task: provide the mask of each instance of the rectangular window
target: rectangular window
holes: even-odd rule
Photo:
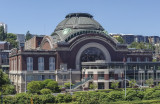
[[[50,57],[49,60],[49,70],[51,71],[55,71],[55,58],[54,57]]]
[[[98,72],[98,79],[104,79],[104,72]]]
[[[93,78],[93,72],[88,72],[88,77]]]
[[[31,57],[27,57],[27,71],[33,71],[33,58]]]
[[[55,76],[53,75],[49,75],[49,79],[55,79]]]
[[[44,58],[43,57],[39,57],[38,60],[38,70],[40,71],[44,71]]]

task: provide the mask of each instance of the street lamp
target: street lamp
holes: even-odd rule
[[[134,82],[135,80],[135,70],[136,68],[134,66]]]
[[[72,81],[71,76],[71,72],[72,70],[70,68],[70,93],[71,91],[71,83]]]

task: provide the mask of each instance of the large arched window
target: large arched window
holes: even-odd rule
[[[137,62],[140,62],[141,60],[138,56],[137,58]]]
[[[95,47],[89,47],[91,48],[86,48],[88,49],[84,50],[81,56],[81,62],[92,62],[98,60],[105,60],[105,58],[103,52],[99,49]]]
[[[49,60],[49,70],[51,71],[55,71],[55,58],[54,57],[50,57]]]
[[[132,58],[130,57],[128,57],[127,60],[127,62],[132,62]]]
[[[43,57],[39,57],[38,60],[38,70],[40,71],[44,71],[44,58]]]
[[[27,57],[27,71],[32,71],[33,69],[33,58],[31,57]]]

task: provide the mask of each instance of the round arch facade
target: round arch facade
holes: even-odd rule
[[[105,59],[106,62],[111,62],[111,56],[108,50],[101,44],[94,42],[90,42],[92,43],[88,43],[82,46],[79,50],[76,56],[76,61],[75,59],[76,63],[75,62],[76,66],[76,70],[80,70],[80,66],[81,62],[80,61],[81,55],[83,52],[84,51],[89,48],[92,47],[98,48],[99,49],[103,52]]]

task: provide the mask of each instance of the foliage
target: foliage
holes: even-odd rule
[[[56,90],[58,87],[58,83],[55,81],[51,81],[47,84],[46,88],[50,89],[51,90],[53,91],[51,92],[56,92]]]
[[[94,89],[95,90],[97,88],[97,84],[93,83],[92,83],[89,85],[89,89]]]
[[[0,26],[0,41],[4,41],[6,39],[7,35],[4,31],[4,27],[2,26]]]
[[[146,84],[151,87],[152,86],[154,82],[152,78],[151,78],[147,80],[146,79]]]
[[[45,89],[47,88],[40,90],[40,93],[43,94],[51,94],[53,92],[49,89]]]
[[[136,81],[134,80],[130,80],[129,82],[129,86],[132,88],[136,85]]]
[[[30,93],[39,93],[39,92],[41,89],[41,85],[39,81],[31,81],[31,82],[27,84],[27,88]]]
[[[29,31],[27,31],[26,36],[26,41],[32,38],[32,33],[31,35]]]
[[[2,93],[6,95],[11,94],[15,94],[16,92],[14,85],[8,84],[3,86],[3,92],[5,93]]]
[[[70,87],[70,82],[66,83],[64,83],[65,88],[69,89]],[[72,86],[73,86],[72,82],[71,85]]]
[[[116,38],[119,43],[123,44],[124,43],[124,39],[120,36]]]
[[[114,89],[117,89],[119,85],[119,82],[118,81],[114,81],[111,83],[111,87]]]
[[[7,74],[5,74],[0,68],[0,87],[4,86],[2,85],[10,84],[10,81]]]
[[[155,97],[151,95],[155,92],[155,89],[147,89],[144,94],[144,99],[149,100],[154,98]]]
[[[153,45],[150,43],[146,43],[142,42],[138,43],[140,42],[132,42],[129,46],[129,48],[143,49],[146,49],[155,50],[155,46],[151,46]]]
[[[56,98],[56,102],[59,103],[65,103],[63,102],[67,103],[72,101],[72,96],[68,94],[58,94]]]
[[[11,43],[11,44],[13,48],[17,48],[18,46],[18,42],[16,42],[17,36],[16,35],[12,33],[8,33],[7,36],[6,41]]]

